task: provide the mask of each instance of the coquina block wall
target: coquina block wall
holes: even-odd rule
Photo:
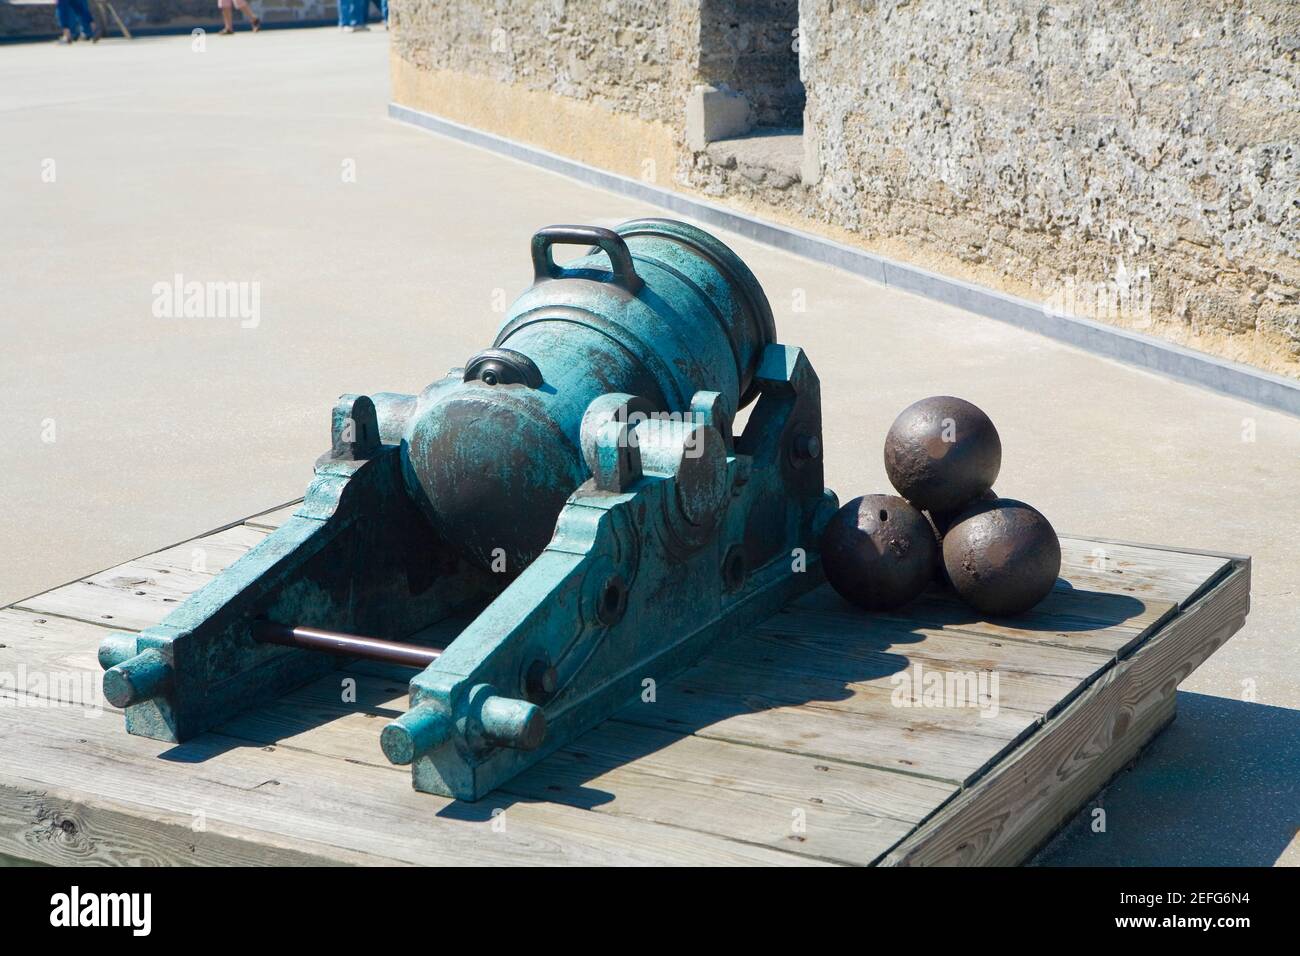
[[[1127,0],[858,0],[660,0],[393,0],[393,87],[395,101],[670,188],[691,191],[937,271],[1043,302],[1045,306],[1153,334],[1292,375],[1300,373],[1300,6],[1292,0],[1150,0],[1138,6]],[[688,105],[704,84],[746,98],[750,127],[803,125],[800,175],[767,175],[687,136]]]
[[[390,4],[393,96],[396,102],[518,139],[628,175],[668,181],[677,154],[675,132],[684,100],[684,78],[674,76],[673,48],[689,33],[689,26],[674,21],[691,7],[680,0],[572,0],[394,0]]]
[[[1189,332],[1261,333],[1282,356],[1300,357],[1300,5],[1291,0],[1214,3],[1203,0],[1096,0],[1048,3],[1019,0],[850,3],[814,0],[801,4],[802,68],[808,95],[806,130],[817,155],[810,203],[821,218],[868,237],[901,237],[960,258],[965,272],[1047,299],[1072,300],[1077,312],[1126,325],[1173,324]],[[1128,282],[1129,302],[1111,302]]]

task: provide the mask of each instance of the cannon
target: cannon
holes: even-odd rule
[[[415,789],[474,801],[692,663],[711,643],[749,628],[822,580],[817,541],[838,502],[823,484],[819,380],[801,349],[777,343],[771,307],[750,269],[720,240],[684,222],[642,218],[617,227],[551,226],[531,237],[534,283],[512,305],[492,344],[419,394],[345,394],[333,408],[330,448],[315,463],[314,476],[295,515],[153,627],[136,634],[111,633],[100,647],[106,699],[123,708],[129,733],[181,742],[353,660],[412,667],[408,710],[381,730],[379,744],[390,762],[411,766]],[[590,247],[575,261],[557,266],[552,247],[563,243]],[[753,402],[742,430],[734,427],[739,410]]]

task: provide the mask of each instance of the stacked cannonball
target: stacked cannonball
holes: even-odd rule
[[[1058,537],[1045,517],[1028,504],[996,495],[992,489],[1001,465],[1001,440],[992,422],[980,408],[957,397],[936,396],[913,403],[898,416],[886,436],[884,454],[885,470],[898,495],[875,494],[856,498],[840,508],[822,534],[822,560],[828,580],[844,598],[871,611],[899,607],[919,595],[933,581],[952,587],[963,600],[985,615],[1013,615],[1030,609],[1051,591],[1060,569],[1061,554]]]

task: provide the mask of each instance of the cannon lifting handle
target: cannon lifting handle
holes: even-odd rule
[[[531,246],[535,283],[561,277],[564,270],[555,264],[552,255],[552,246],[557,243],[597,246],[607,254],[611,263],[614,283],[635,296],[645,284],[635,271],[631,254],[623,238],[614,231],[602,227],[571,225],[553,225],[541,229],[533,236]]]

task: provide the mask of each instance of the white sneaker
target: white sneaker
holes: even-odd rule
[[[340,27],[340,28],[343,33],[351,33],[355,32],[357,28],[351,25],[344,25]]]

